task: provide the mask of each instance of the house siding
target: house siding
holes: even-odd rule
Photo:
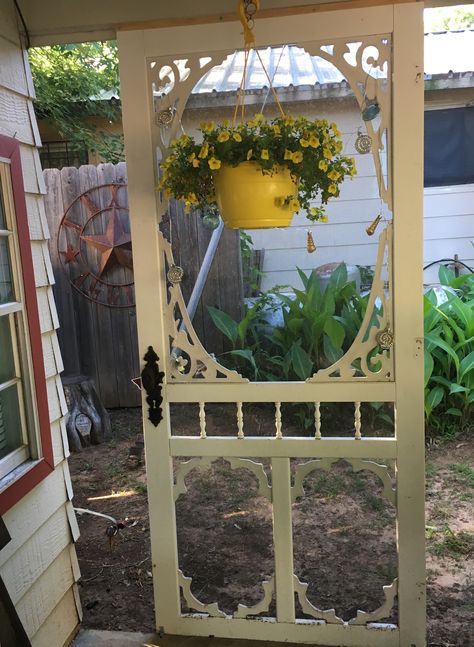
[[[40,141],[32,103],[34,93],[26,56],[15,28],[16,20],[13,2],[8,1],[0,5],[0,134],[16,138],[20,143],[23,175],[44,357],[54,461],[54,471],[2,516],[12,539],[0,553],[0,573],[33,646],[61,647],[66,644],[80,621],[81,611],[76,582],[80,575],[73,543],[78,531],[71,502],[72,494],[67,458],[69,454],[63,417],[67,410],[59,374],[63,368],[56,333],[58,322],[52,290],[54,281],[47,243],[49,236],[43,201],[45,190],[37,147]]]

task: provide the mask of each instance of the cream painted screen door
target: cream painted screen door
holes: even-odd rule
[[[372,139],[369,152],[356,158],[361,174],[349,185],[355,189],[372,183],[377,193],[366,216],[369,222],[379,211],[384,215],[371,242],[375,257],[360,265],[372,265],[374,273],[359,329],[348,349],[304,381],[254,382],[216,360],[203,346],[188,315],[167,231],[168,202],[156,188],[160,165],[171,139],[182,133],[186,103],[201,77],[242,47],[241,25],[232,22],[119,32],[119,47],[140,350],[142,358],[151,345],[159,357],[159,370],[164,371],[163,418],[156,428],[149,419],[145,392],[143,403],[157,629],[173,634],[284,641],[329,645],[423,647],[425,638],[422,252],[423,4],[407,3],[255,20],[258,47],[291,45],[319,62],[319,70],[331,65],[352,93],[358,121],[342,129],[346,148],[352,155],[359,128]],[[245,589],[233,610],[208,597],[193,579],[192,569],[183,566],[176,510],[190,496],[189,514],[199,519],[200,507],[215,494],[237,496],[233,489],[220,488],[218,475],[225,471],[246,475],[260,502],[255,514],[269,526],[267,571],[258,582],[248,574],[256,593],[249,604]],[[375,534],[388,506],[394,510],[395,568],[388,569],[361,534],[353,556],[365,556],[368,565],[355,582],[348,565],[342,569],[336,553],[324,567],[331,545],[346,546],[357,523],[358,511],[344,503],[347,523],[331,529],[328,522],[342,504],[340,491],[348,488],[367,502],[375,516],[365,518]],[[215,528],[202,517],[202,526],[187,546],[211,578],[211,558],[221,546],[201,543]],[[360,607],[357,596],[374,562],[383,581],[378,604]],[[246,508],[242,505],[219,518],[244,540]],[[330,597],[336,589],[354,597],[353,609],[340,614],[338,601]],[[294,432],[294,421],[302,405],[311,419],[300,434]],[[368,424],[380,410],[392,412],[393,425]],[[309,561],[313,556],[324,577],[312,583]],[[318,515],[317,506],[326,506],[312,526],[304,526],[304,514]],[[257,426],[255,411],[265,411],[272,424]],[[360,210],[362,204],[354,193],[344,210]],[[375,98],[379,109],[363,122],[364,112]],[[242,558],[234,577],[256,563]],[[214,411],[221,411],[221,424],[211,428],[210,421]],[[339,217],[342,237],[346,215],[331,216],[328,229]],[[231,572],[224,585],[230,595],[234,586]],[[370,162],[373,180],[362,177]],[[350,426],[340,423],[343,415],[351,415]],[[179,422],[186,418],[185,436]]]

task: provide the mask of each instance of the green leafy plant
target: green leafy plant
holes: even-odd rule
[[[347,175],[355,175],[354,159],[341,155],[343,145],[336,124],[321,120],[312,121],[302,117],[281,116],[269,122],[260,114],[245,123],[233,125],[227,122],[216,125],[211,122],[201,124],[201,141],[197,142],[186,134],[171,143],[169,156],[161,165],[163,173],[159,186],[168,195],[184,201],[187,210],[198,206],[203,213],[217,206],[212,174],[224,165],[237,166],[243,162],[255,162],[264,174],[272,175],[280,167],[288,168],[297,186],[297,199],[290,195],[282,201],[295,213],[302,209],[306,211],[307,217],[310,221],[325,220],[324,207],[314,207],[311,203],[319,195],[324,206],[330,198],[339,196],[341,183]]]
[[[124,159],[123,135],[107,132],[96,127],[91,121],[90,117],[102,117],[111,122],[120,121],[120,108],[118,100],[108,100],[110,94],[117,95],[119,84],[117,46],[114,40],[108,42],[95,42],[72,45],[57,45],[29,49],[29,60],[36,92],[35,111],[38,119],[44,119],[65,139],[69,141],[77,148],[85,148],[98,153],[106,161],[116,163]]]
[[[425,316],[425,417],[427,428],[436,432],[448,432],[455,428],[460,428],[471,419],[474,409],[474,274],[458,276],[444,265],[439,272],[439,278],[442,285],[442,297],[444,301],[440,304],[437,293],[431,289],[424,298]]]
[[[287,292],[272,290],[262,295],[246,312],[242,321],[237,322],[219,309],[207,306],[215,326],[231,341],[232,350],[219,357],[224,364],[241,372],[250,379],[265,381],[304,380],[318,370],[334,363],[346,352],[359,331],[367,306],[367,298],[361,297],[356,290],[355,282],[348,281],[346,264],[341,264],[334,271],[326,288],[322,289],[318,276],[314,272],[307,276],[303,271],[298,270],[304,289],[287,288]],[[269,322],[277,315],[282,325],[273,325]]]

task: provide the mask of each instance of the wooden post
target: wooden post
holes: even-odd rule
[[[139,349],[142,359],[151,344],[160,357],[161,367],[165,364],[168,351],[162,323],[162,316],[166,285],[157,236],[156,200],[154,169],[155,160],[151,138],[151,116],[148,111],[151,101],[145,102],[149,94],[146,58],[143,51],[143,40],[141,32],[118,33],[124,137],[129,179],[129,196],[132,239],[135,252],[134,269],[137,309]],[[144,415],[143,425],[145,438],[147,469],[149,483],[148,494],[152,547],[156,624],[166,632],[168,622],[176,619],[180,614],[180,600],[178,582],[178,558],[176,542],[176,525],[173,492],[173,479],[172,460],[169,454],[170,424],[169,404],[163,402],[163,418],[157,429]],[[145,399],[146,393],[142,391],[144,412],[148,408]]]
[[[396,402],[397,470],[399,585],[400,644],[404,647],[423,647],[425,643],[425,619],[424,484],[424,419],[423,396],[423,275],[423,130],[424,96],[423,57],[423,4],[404,4],[394,6],[393,63],[393,157],[394,237],[394,311]]]

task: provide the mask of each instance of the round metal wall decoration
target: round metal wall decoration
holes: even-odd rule
[[[167,277],[170,283],[175,284],[179,284],[182,280],[184,276],[184,270],[180,267],[176,265],[171,265],[168,270]]]
[[[175,110],[171,107],[162,110],[157,114],[156,119],[158,125],[168,127],[172,124],[174,117]]]
[[[390,350],[393,344],[394,340],[394,335],[392,331],[388,325],[386,328],[378,332],[376,336],[376,340],[377,342],[383,350]]]
[[[359,129],[355,143],[355,147],[356,151],[360,154],[367,154],[371,152],[372,140],[370,136],[366,134],[363,134]]]
[[[126,184],[111,183],[93,187],[81,194],[70,204],[61,221],[58,232],[57,243],[58,256],[73,288],[90,300],[102,305],[117,308],[135,307],[132,249],[127,200]]]

